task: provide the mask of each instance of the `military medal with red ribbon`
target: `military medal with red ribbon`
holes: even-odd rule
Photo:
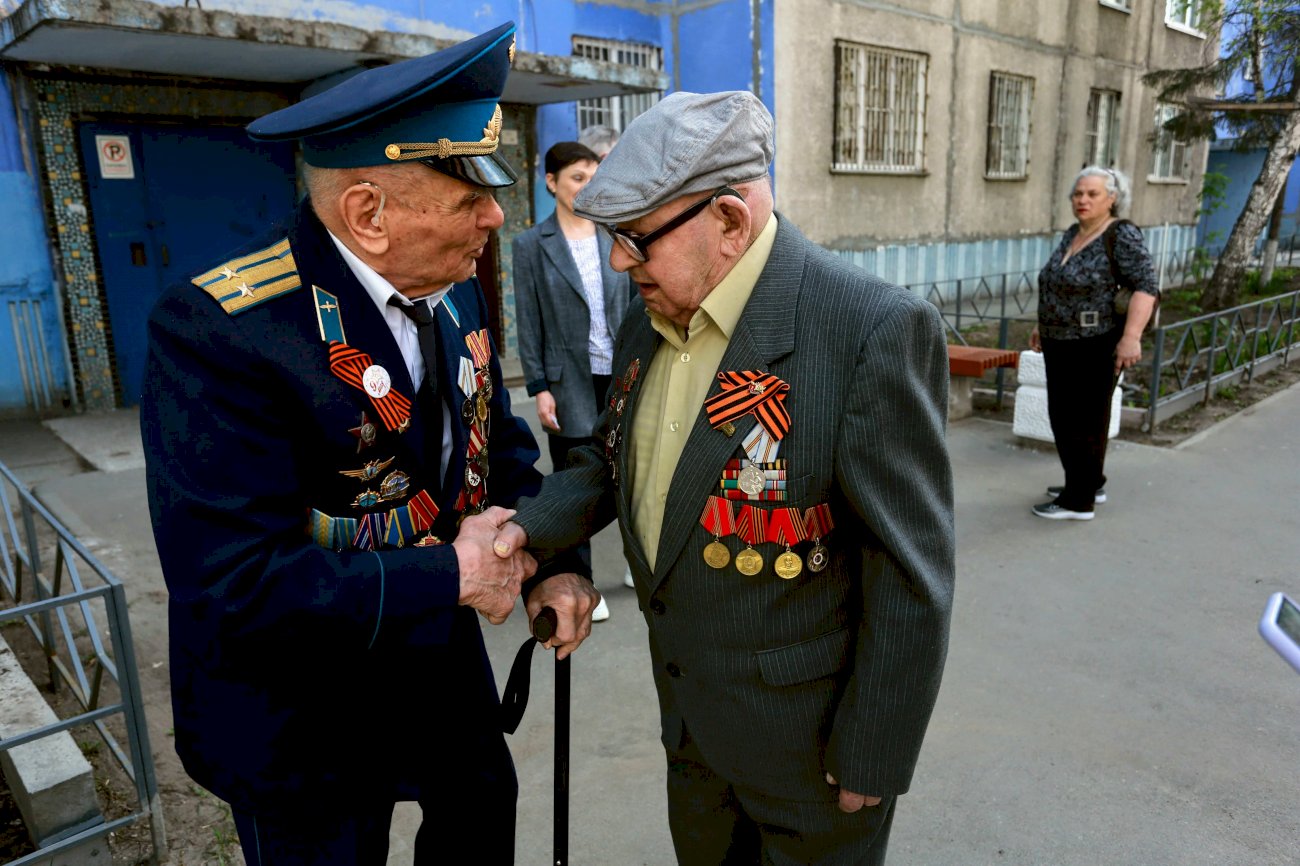
[[[806,510],[804,514],[804,522],[806,537],[811,537],[814,543],[808,554],[808,566],[811,572],[818,573],[825,569],[829,560],[828,549],[821,544],[821,539],[833,529],[834,523],[830,507],[828,503],[821,503]]]
[[[802,513],[796,508],[777,508],[770,513],[767,540],[785,545],[785,551],[777,557],[774,563],[774,569],[779,577],[787,580],[796,577],[803,570],[803,563],[798,554],[791,550],[792,545],[801,542],[807,537]]]
[[[488,329],[480,329],[466,334],[464,338],[471,355],[473,371],[468,383],[462,383],[463,391],[466,384],[470,385],[462,417],[469,427],[467,439],[464,484],[458,497],[456,508],[466,514],[482,512],[487,506],[487,494],[486,465],[478,459],[487,447],[490,433],[489,401],[491,393],[491,382],[489,365],[491,357],[491,345]]]
[[[383,367],[375,364],[369,355],[338,341],[332,341],[329,345],[330,371],[344,382],[365,392],[370,399],[372,405],[388,430],[404,430],[409,425],[411,404],[409,399],[392,388],[391,377]]]
[[[717,569],[724,568],[730,561],[730,554],[726,545],[721,543],[720,538],[731,535],[735,530],[735,518],[730,502],[722,497],[709,496],[700,519],[701,525],[714,536],[714,540],[704,548],[703,559],[711,567]]]
[[[736,533],[748,546],[736,555],[735,564],[738,571],[748,576],[757,575],[765,565],[762,557],[753,546],[766,540],[768,528],[768,513],[759,507],[751,505],[741,505],[737,522]]]

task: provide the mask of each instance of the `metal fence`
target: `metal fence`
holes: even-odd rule
[[[1159,421],[1210,399],[1217,390],[1269,371],[1289,361],[1297,333],[1297,291],[1156,328],[1151,335],[1150,360],[1125,383],[1126,403],[1146,409],[1145,430],[1153,429]],[[973,324],[998,322],[997,348],[1022,348],[1008,345],[1011,322],[1036,322],[1037,270],[916,284],[905,287],[939,307],[947,330],[964,346],[967,342],[963,329]],[[1164,289],[1187,284],[1196,278],[1197,250],[1187,250],[1152,256]],[[998,368],[996,388],[999,406],[1003,395],[1005,370]]]
[[[1292,348],[1298,335],[1297,323],[1300,312],[1300,290],[1159,327],[1154,333],[1150,367],[1145,386],[1145,401],[1138,404],[1147,406],[1146,429],[1153,429],[1162,416],[1167,417],[1199,403],[1208,403],[1216,391],[1243,381],[1248,383],[1256,376],[1289,362]]]
[[[142,821],[149,822],[152,864],[166,851],[165,833],[128,617],[125,591],[121,582],[97,561],[4,465],[0,463],[0,509],[5,523],[0,528],[0,624],[24,621],[42,649],[51,689],[70,692],[81,712],[0,741],[0,753],[74,728],[93,727],[134,786],[135,801],[130,814],[114,817],[10,862],[9,866],[53,862],[54,856]]]

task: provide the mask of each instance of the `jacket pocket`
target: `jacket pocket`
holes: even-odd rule
[[[552,384],[562,380],[564,369],[564,365],[562,361],[548,362],[545,365],[545,373],[547,381]]]
[[[788,686],[832,675],[845,667],[851,635],[850,629],[843,628],[792,645],[756,652],[762,678],[767,684],[775,686]]]

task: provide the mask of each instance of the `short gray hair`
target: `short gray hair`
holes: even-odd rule
[[[1091,165],[1084,168],[1079,172],[1071,186],[1071,196],[1081,178],[1090,176],[1101,177],[1104,181],[1107,192],[1114,195],[1116,199],[1112,207],[1112,215],[1118,216],[1120,212],[1126,210],[1130,201],[1131,183],[1127,175],[1120,170],[1108,168],[1097,165]]]
[[[591,125],[581,130],[578,137],[579,142],[593,151],[603,159],[619,140],[619,132],[611,127],[603,125]]]

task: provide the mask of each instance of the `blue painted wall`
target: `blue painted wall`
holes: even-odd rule
[[[25,168],[15,111],[7,77],[0,72],[0,201],[3,205],[4,230],[0,232],[0,412],[22,411],[29,406],[43,410],[60,407],[68,390],[68,374],[48,244],[36,182]],[[27,364],[27,383],[34,391],[25,390],[22,366]],[[17,317],[20,340],[15,340],[13,318]]]

